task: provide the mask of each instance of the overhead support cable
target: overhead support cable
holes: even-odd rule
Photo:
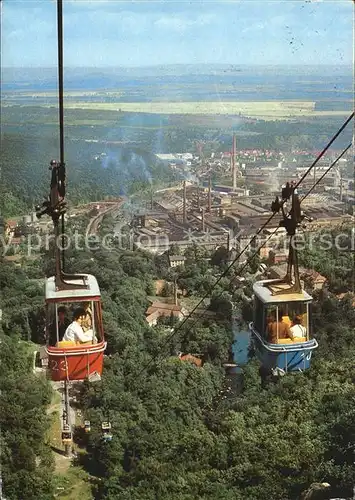
[[[249,242],[244,248],[235,258],[223,273],[219,277],[209,290],[193,308],[190,312],[174,330],[164,343],[162,347],[163,349],[171,341],[182,328],[201,305],[212,293],[215,288],[234,266],[240,258],[255,241],[260,233],[262,232],[275,216],[277,212],[275,210],[269,217],[266,222],[262,225]],[[309,174],[330,147],[354,117],[355,112],[353,112],[323,149],[308,169],[297,183],[294,188],[298,188],[299,186]],[[276,228],[274,232],[266,239],[262,246],[258,248],[256,252],[247,261],[240,271],[244,270],[246,266],[250,264],[250,261],[276,232],[278,228]],[[139,377],[147,369],[157,360],[157,357],[151,358],[138,373],[135,378]],[[349,148],[349,146],[342,153],[332,165],[334,165]],[[280,207],[285,204],[286,200],[281,200]],[[303,200],[308,196],[313,188],[304,196]]]
[[[343,131],[353,118],[355,113],[353,112],[344,123],[338,131],[332,138],[325,147],[319,154],[317,157],[295,186],[296,189],[309,174],[316,165],[318,162],[329,148]]]
[[[301,198],[300,203],[307,197],[322,180],[337,163],[351,147],[352,145],[352,143],[350,143],[341,153],[332,163],[329,167],[323,174],[314,184],[311,188],[306,195]]]
[[[316,184],[312,186],[309,190],[303,197],[301,201],[308,197],[315,187],[336,164],[345,154],[350,148],[353,145],[350,143],[341,153],[316,183]],[[242,272],[259,253],[260,251],[276,233],[279,227],[276,227],[275,229],[261,245],[257,249],[249,258],[247,262],[243,265],[241,269],[238,269],[238,275]],[[204,310],[190,327],[190,331],[196,324],[196,323],[202,319],[207,309]],[[221,296],[224,291],[223,291],[216,295],[216,297]]]
[[[64,175],[64,184],[65,182],[65,166],[64,143],[64,97],[63,58],[63,0],[57,0],[57,28],[58,50],[58,90],[59,112],[59,135],[60,157],[60,166]],[[62,250],[61,254],[62,260],[62,268],[64,272],[65,258],[64,254],[65,242],[65,224],[64,213],[61,216],[61,242]]]

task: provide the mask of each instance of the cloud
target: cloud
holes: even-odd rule
[[[163,16],[155,20],[154,25],[159,28],[170,30],[178,32],[182,32],[190,28],[206,26],[212,24],[216,16],[210,13],[205,13],[207,14],[198,15],[195,19],[190,17],[184,16]]]
[[[259,31],[264,30],[266,26],[264,23],[255,23],[243,29],[242,30],[241,32],[245,34],[245,33]]]
[[[101,6],[108,6],[106,5],[112,3],[113,0],[67,0],[66,4],[73,4],[76,6],[88,8],[95,8]],[[52,0],[55,1],[56,3],[56,0]]]

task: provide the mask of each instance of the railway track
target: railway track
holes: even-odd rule
[[[117,210],[121,207],[124,202],[124,200],[119,201],[121,202],[116,202],[111,205],[92,218],[89,223],[87,227],[86,233],[86,237],[97,234],[98,228],[104,216],[111,212]]]

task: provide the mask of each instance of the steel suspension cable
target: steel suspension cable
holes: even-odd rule
[[[295,187],[296,188],[301,184],[306,177],[312,170],[321,158],[333,143],[343,131],[353,118],[355,113],[353,112],[344,123],[338,131],[332,138],[325,147],[319,154],[312,164],[311,165],[298,182]]]
[[[234,266],[239,259],[252,244],[256,239],[259,234],[263,231],[276,214],[278,212],[274,212],[263,225],[255,234],[248,244],[244,248],[235,258],[227,268],[219,277],[209,290],[193,308],[190,312],[168,337],[161,348],[163,348],[170,342],[204,301],[210,296],[212,292],[220,282]],[[337,132],[319,154],[312,164],[298,182],[295,186],[295,190],[312,170],[325,153],[353,118],[355,113],[353,112],[348,118]],[[278,228],[274,231],[247,261],[240,271],[244,270],[247,265],[249,265],[250,261],[276,232]],[[137,374],[138,377],[152,364],[157,360],[152,357]],[[281,200],[281,207],[285,204],[286,200]],[[340,157],[349,149],[347,147]],[[303,199],[311,193],[309,191]]]
[[[309,190],[302,198],[300,201],[301,202],[310,195],[310,194],[316,186],[329,172],[344,155],[348,151],[352,145],[351,142],[332,163],[329,167],[325,172]],[[276,227],[275,229],[269,236],[258,248],[249,258],[247,262],[243,265],[241,269],[238,269],[238,274],[242,272],[249,264],[252,259],[257,255],[258,255],[260,251],[276,233],[279,227]],[[191,325],[190,330],[192,329],[199,320],[201,320],[207,310],[207,307],[200,315],[195,322]],[[225,291],[223,291],[215,296],[218,297]],[[230,284],[233,282],[230,280]]]
[[[315,187],[336,164],[344,155],[348,151],[352,145],[352,143],[350,143],[333,162],[326,171],[321,177],[308,191],[303,197],[301,201],[308,197]],[[252,260],[255,256],[259,254],[261,248],[263,248],[266,244],[276,233],[278,228],[275,229],[263,243],[263,244],[259,246],[257,250],[252,254],[248,260]],[[190,325],[189,331],[191,331],[194,327],[202,318],[207,310],[206,308],[199,316],[191,326]],[[214,411],[218,410],[223,400],[224,391],[223,394],[219,399],[216,406],[214,406]],[[244,266],[237,272],[240,273],[246,268],[249,263],[250,262],[246,262]],[[218,297],[225,291],[223,290],[216,296]],[[232,281],[230,279],[230,284]],[[165,347],[165,343],[163,347]]]
[[[354,144],[350,143],[333,162],[326,171],[321,177],[309,190],[302,198],[300,201],[301,202],[311,193],[316,186],[342,157],[350,148],[350,147]],[[223,397],[224,393],[223,391],[223,395],[219,397],[219,400],[214,407],[214,411],[219,410],[223,401]],[[273,233],[269,236],[271,237],[274,233]],[[258,250],[260,250],[261,246]],[[202,313],[201,318],[203,315]]]
[[[59,136],[60,158],[60,164],[65,171],[64,139],[64,93],[63,70],[63,0],[57,0],[57,30],[58,52],[58,90],[59,112]],[[65,224],[64,213],[61,216],[61,229],[62,261],[62,268],[64,272],[65,258],[64,252],[65,244]]]
[[[323,174],[315,183],[307,193],[306,195],[305,195],[301,198],[300,203],[308,196],[321,181],[344,155],[350,148],[351,148],[352,144],[351,142],[341,153],[331,164],[329,167]]]
[[[332,163],[329,167],[325,172],[301,199],[300,202],[307,198],[316,186],[329,172],[344,155],[348,151],[352,145],[352,143],[350,143]],[[276,233],[278,228],[276,228],[269,236],[264,242],[263,244],[259,246],[257,250],[250,256],[249,260],[252,260],[266,244]],[[240,269],[238,269],[238,273],[241,273],[247,266],[250,262],[246,262],[244,266]],[[207,309],[205,309],[198,318],[199,321],[203,316]],[[195,326],[196,322],[189,328],[191,329]],[[221,295],[223,291],[217,295],[217,297]],[[232,281],[230,279],[230,284]]]

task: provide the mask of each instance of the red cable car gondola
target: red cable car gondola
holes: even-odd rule
[[[66,283],[70,289],[57,287],[55,277],[51,277],[46,280],[45,298],[46,302],[47,321],[46,336],[51,344],[46,347],[46,352],[48,356],[48,370],[53,381],[75,381],[87,379],[93,381],[100,379],[102,372],[104,352],[106,348],[102,322],[101,299],[100,289],[94,276],[86,274],[78,276],[70,276]],[[65,306],[71,310],[81,306],[83,302],[90,305],[92,313],[92,327],[93,337],[91,342],[81,343],[69,340],[62,340],[60,333],[60,324],[58,320],[58,309]]]

